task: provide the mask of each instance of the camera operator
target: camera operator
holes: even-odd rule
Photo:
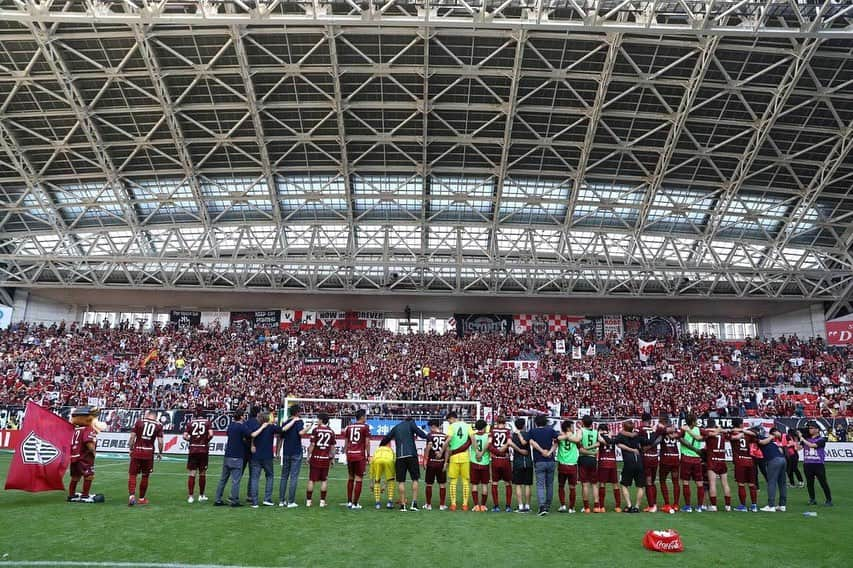
[[[817,478],[824,493],[826,506],[832,506],[832,500],[830,488],[827,481],[825,469],[825,453],[826,437],[822,435],[816,422],[810,421],[801,441],[804,448],[804,469],[809,497],[809,505],[816,505],[815,496],[814,480]]]

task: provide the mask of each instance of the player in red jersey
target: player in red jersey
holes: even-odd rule
[[[360,408],[355,415],[356,421],[345,428],[343,434],[345,442],[344,450],[346,455],[348,472],[347,493],[347,507],[353,509],[361,509],[359,502],[363,484],[363,478],[369,458],[370,429],[366,422],[366,412]]]
[[[725,444],[728,437],[726,432],[722,429],[717,427],[715,420],[712,418],[707,420],[707,428],[700,430],[705,438],[706,462],[707,467],[710,504],[709,511],[713,512],[717,511],[717,478],[721,482],[724,494],[725,511],[731,511],[731,495],[728,483]]]
[[[192,420],[188,422],[182,438],[188,442],[188,455],[187,462],[188,478],[187,482],[188,492],[188,503],[194,503],[194,493],[196,482],[196,477],[198,477],[199,494],[198,501],[202,502],[208,500],[205,494],[206,484],[206,472],[208,468],[209,456],[209,445],[213,435],[212,423],[204,417],[203,410],[199,409]]]
[[[308,451],[309,459],[309,480],[307,485],[306,506],[311,508],[313,491],[315,482],[321,482],[321,492],[320,507],[326,507],[326,502],[328,473],[334,458],[333,452],[336,440],[334,431],[328,426],[329,416],[325,413],[319,413],[318,418],[319,425],[313,431]]]
[[[557,463],[558,473],[558,494],[560,502],[559,512],[575,513],[576,493],[576,488],[579,476],[578,471],[579,447],[582,442],[582,438],[579,431],[573,431],[574,423],[570,420],[564,420],[561,424],[561,433],[558,437]],[[567,483],[569,487],[569,498],[567,507],[565,487]]]
[[[651,415],[648,413],[643,413],[641,417],[641,424],[640,431],[644,441],[642,445],[642,459],[646,488],[646,497],[648,506],[644,510],[644,512],[657,512],[657,489],[655,484],[659,462],[660,450],[659,446],[662,438],[666,432],[666,426],[661,423],[653,427],[651,423]]]
[[[158,447],[157,460],[162,459],[163,449],[163,427],[157,419],[156,411],[150,410],[145,413],[145,418],[136,422],[130,435],[128,444],[131,449],[128,486],[129,496],[128,505],[132,506],[138,503],[143,505],[149,503],[145,496],[147,492],[149,475],[153,470],[155,443],[155,439]],[[139,487],[139,498],[136,497],[137,476],[141,474],[142,478]]]
[[[732,420],[733,427],[729,437],[732,451],[734,468],[734,477],[738,487],[739,506],[735,510],[746,513],[746,492],[748,487],[752,505],[750,509],[754,512],[758,512],[757,499],[757,491],[754,461],[750,451],[750,444],[753,437],[749,431],[743,428],[743,419],[735,416]]]
[[[493,503],[493,512],[500,512],[498,493],[498,482],[503,481],[505,485],[506,512],[512,512],[511,502],[512,498],[512,467],[508,450],[512,432],[506,425],[506,418],[498,415],[490,433],[488,450],[491,456],[491,491]]]
[[[448,448],[447,441],[447,435],[441,431],[441,424],[438,419],[433,419],[428,422],[430,431],[427,437],[423,460],[426,469],[425,476],[426,510],[432,510],[433,485],[437,482],[439,486],[440,501],[439,510],[446,510],[446,489],[447,479],[446,466]]]
[[[679,478],[680,464],[680,449],[678,434],[671,426],[670,420],[663,416],[659,421],[667,430],[666,434],[661,438],[660,449],[659,481],[664,503],[662,510],[668,512],[673,509],[678,509],[680,500],[680,482]],[[669,476],[673,491],[673,500],[670,502],[670,496],[666,481]]]
[[[610,484],[613,492],[615,503],[615,512],[621,512],[621,490],[618,484],[618,480],[616,460],[616,447],[614,439],[609,436],[609,426],[606,424],[600,424],[598,428],[600,436],[604,442],[600,445],[598,456],[598,492],[599,512],[606,512],[605,504],[606,485]]]
[[[94,498],[90,494],[91,486],[95,476],[95,458],[97,438],[97,431],[90,425],[75,425],[74,432],[72,438],[70,472],[71,476],[67,500],[75,502],[94,502]],[[99,410],[88,407],[83,407],[72,410],[72,417],[98,416]],[[83,478],[83,489],[82,494],[76,492],[78,481]]]

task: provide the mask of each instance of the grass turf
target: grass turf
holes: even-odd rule
[[[210,502],[187,504],[184,461],[165,461],[156,465],[148,495],[151,505],[127,508],[127,460],[99,457],[93,490],[106,495],[106,504],[70,504],[60,492],[35,494],[7,491],[0,494],[0,519],[4,520],[0,541],[0,566],[25,561],[53,561],[57,567],[68,561],[177,563],[267,566],[489,566],[554,566],[558,565],[605,566],[773,566],[849,566],[853,557],[853,515],[846,504],[853,491],[853,464],[830,464],[827,472],[836,502],[835,508],[807,507],[806,489],[789,489],[788,513],[736,513],[564,515],[554,513],[544,518],[521,514],[424,511],[413,513],[372,509],[372,491],[366,486],[361,503],[368,505],[362,511],[350,511],[339,504],[346,500],[346,467],[335,466],[330,475],[329,509],[316,508],[319,492],[315,490],[315,508],[304,508],[306,466],[302,470],[298,509],[212,507],[221,461],[212,457],[207,490]],[[681,533],[685,548],[683,554],[667,555],[646,551],[640,544],[646,529],[674,528]],[[11,455],[0,455],[0,481],[4,481]],[[817,510],[818,518],[802,517],[805,510]],[[607,505],[612,508],[612,493],[608,488]],[[767,503],[763,490],[758,501]],[[277,478],[273,497],[278,500]]]

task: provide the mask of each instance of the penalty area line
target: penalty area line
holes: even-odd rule
[[[151,562],[110,562],[88,561],[51,561],[47,560],[25,561],[0,560],[0,566],[43,567],[96,568],[270,568],[270,567],[209,564],[162,563]]]

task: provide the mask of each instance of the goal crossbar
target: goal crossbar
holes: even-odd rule
[[[284,397],[284,408],[286,417],[290,407],[293,403],[321,403],[344,404],[359,404],[378,405],[393,404],[408,406],[422,405],[439,406],[473,406],[476,410],[476,419],[481,418],[481,402],[477,401],[453,401],[431,400],[397,400],[375,399],[350,399],[316,398]]]

